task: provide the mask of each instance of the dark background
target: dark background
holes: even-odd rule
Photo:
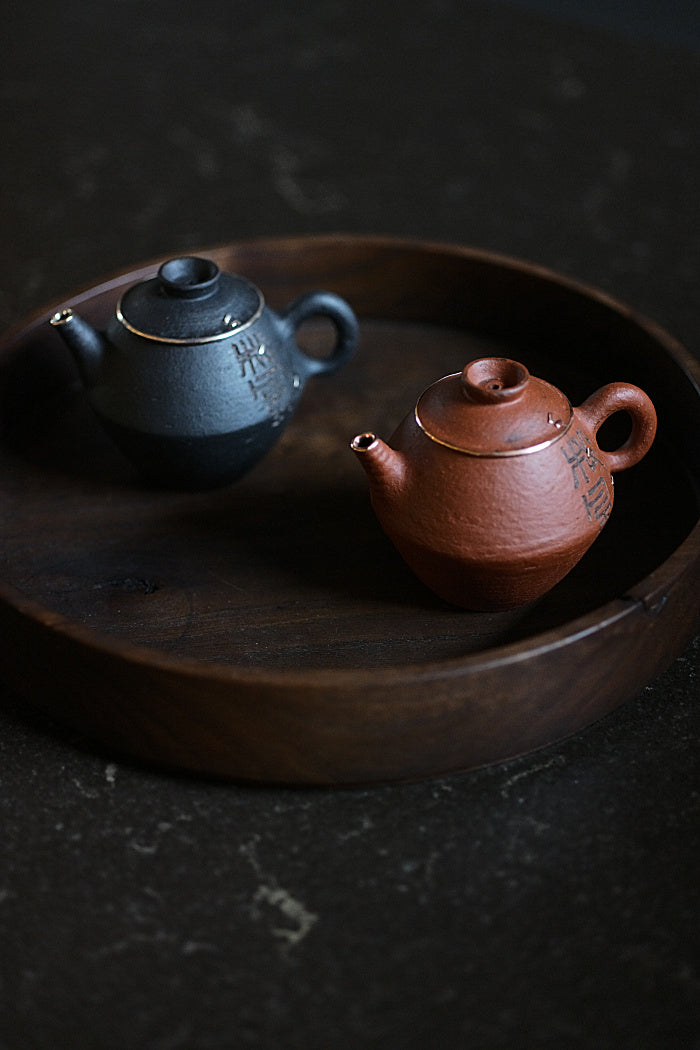
[[[12,1048],[348,1048],[517,1047],[682,1050],[698,1048],[698,711],[700,639],[664,674],[616,713],[566,743],[500,766],[424,784],[343,791],[272,790],[219,784],[153,772],[99,751],[5,695],[0,706],[0,1049]],[[0,148],[2,157],[0,327],[96,278],[149,258],[243,238],[329,231],[395,234],[472,244],[527,258],[602,287],[668,327],[697,355],[700,345],[700,28],[697,3],[471,2],[432,0],[286,3],[74,0],[68,5],[37,0],[4,13],[0,84]]]

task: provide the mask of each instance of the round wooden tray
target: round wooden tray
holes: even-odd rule
[[[362,342],[354,360],[337,375],[310,381],[297,414],[274,450],[242,482],[210,493],[155,491],[144,486],[92,417],[69,355],[47,319],[59,305],[70,305],[103,326],[125,287],[154,272],[161,259],[51,305],[9,333],[0,345],[0,491],[2,550],[0,573],[0,674],[31,701],[112,748],[169,767],[259,782],[333,784],[414,779],[488,764],[544,746],[591,723],[634,694],[677,655],[698,625],[700,605],[700,366],[666,332],[596,291],[526,263],[466,248],[379,238],[326,236],[228,245],[205,251],[220,267],[252,278],[275,308],[311,288],[324,287],[346,297],[361,318]],[[370,428],[386,439],[425,386],[485,353],[512,356],[565,391],[575,405],[607,380],[634,381],[652,396],[659,415],[658,441],[641,466],[617,476],[615,511],[599,540],[567,579],[533,607],[505,614],[474,614],[447,607],[416,581],[379,529],[369,505],[366,480],[348,446],[353,434]],[[303,336],[308,350],[323,352],[328,336],[323,326],[307,327]]]

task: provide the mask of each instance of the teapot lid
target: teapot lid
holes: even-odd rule
[[[117,311],[118,321],[135,334],[155,341],[181,343],[201,343],[226,338],[249,325],[259,317],[264,305],[262,293],[252,283],[241,277],[221,272],[213,261],[197,257],[183,257],[170,260],[161,266],[156,277],[141,282],[128,289],[121,299]]]
[[[487,357],[472,361],[459,373],[445,377],[428,388],[420,397],[415,408],[416,422],[430,439],[451,449],[476,456],[514,456],[537,451],[562,437],[571,425],[573,414],[569,401],[558,389],[543,380],[532,377],[523,365],[507,358]]]

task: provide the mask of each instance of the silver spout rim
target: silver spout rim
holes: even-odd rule
[[[368,431],[359,434],[354,437],[350,443],[350,447],[354,452],[361,453],[367,452],[371,448],[377,443],[377,436],[372,432]]]
[[[58,311],[51,317],[50,324],[55,327],[66,324],[73,320],[74,316],[72,309],[68,308]]]

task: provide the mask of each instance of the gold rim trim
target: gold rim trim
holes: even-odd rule
[[[257,310],[247,321],[234,327],[227,328],[225,331],[209,336],[190,339],[182,339],[158,336],[139,330],[128,321],[123,314],[121,309],[123,298],[119,300],[116,310],[116,317],[120,324],[133,334],[141,338],[158,343],[176,345],[200,345],[223,340],[229,338],[233,339],[246,330],[259,319],[265,306],[265,301],[262,293],[257,286],[253,286],[258,294],[259,302]]]
[[[560,426],[552,437],[533,445],[522,448],[514,449],[485,451],[466,448],[446,441],[438,437],[429,431],[420,418],[419,411],[422,395],[415,404],[414,417],[417,424],[430,440],[449,449],[471,456],[481,458],[508,458],[536,453],[559,441],[570,430],[573,420],[573,409],[569,402],[569,419]],[[551,426],[557,426],[553,422]]]

